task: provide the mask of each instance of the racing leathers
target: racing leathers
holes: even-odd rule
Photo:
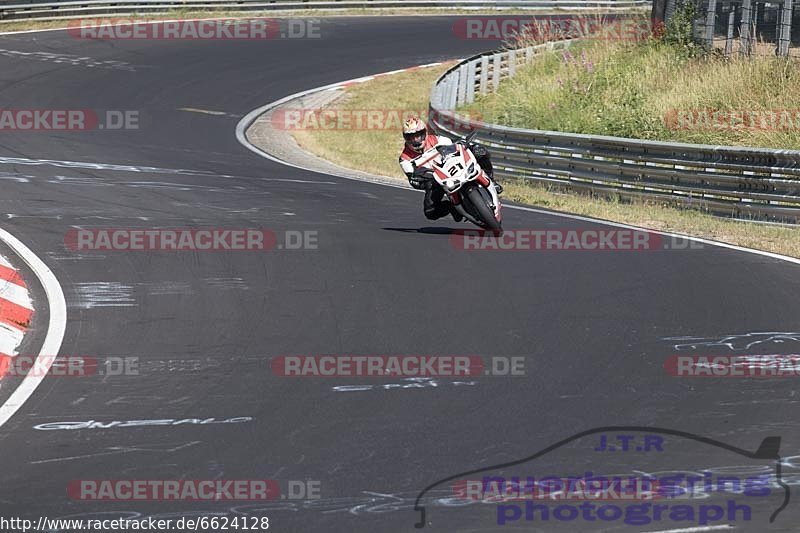
[[[439,135],[428,134],[421,152],[417,152],[408,146],[405,147],[399,158],[400,166],[407,177],[411,186],[417,189],[425,189],[423,208],[425,216],[430,220],[435,220],[451,214],[457,222],[463,218],[449,201],[444,201],[445,190],[432,178],[433,170],[425,166],[417,166],[420,156],[426,152],[438,146],[452,145],[453,141],[447,137]],[[493,168],[488,151],[481,145],[473,143],[470,148],[480,166],[492,180],[493,178]],[[499,184],[495,181],[498,193],[502,191]]]

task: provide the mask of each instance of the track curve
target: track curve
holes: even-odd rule
[[[5,228],[35,250],[62,282],[70,314],[61,354],[140,357],[140,376],[46,379],[25,406],[0,429],[0,451],[6,460],[0,503],[3,514],[15,516],[167,516],[256,513],[260,506],[180,502],[85,502],[68,499],[64,489],[73,479],[240,479],[257,477],[320,481],[323,499],[312,503],[279,502],[263,508],[277,531],[413,531],[413,500],[421,489],[448,475],[517,458],[593,426],[648,425],[675,428],[755,449],[764,437],[781,435],[783,456],[800,454],[800,431],[792,421],[797,404],[794,380],[685,380],[668,377],[661,368],[681,335],[716,340],[735,333],[800,331],[800,284],[797,265],[722,248],[638,253],[537,252],[463,253],[450,246],[447,221],[429,224],[422,216],[419,196],[400,189],[351,181],[282,166],[244,150],[233,134],[237,121],[252,109],[292,93],[346,79],[479,52],[487,43],[454,39],[449,18],[333,18],[322,22],[323,39],[211,43],[74,40],[63,31],[0,37],[0,94],[5,108],[140,110],[139,131],[66,133],[0,133],[0,171]],[[525,357],[527,375],[515,378],[479,378],[474,384],[340,393],[331,388],[365,381],[289,380],[271,375],[268,359],[280,354],[471,354]],[[72,253],[64,247],[64,235],[74,227],[244,227],[317,231],[320,249],[282,253]],[[43,431],[33,426],[63,421],[212,418],[252,417],[241,423]],[[438,530],[504,530],[481,505],[428,516]],[[536,212],[506,211],[506,228],[581,229],[589,224]],[[700,469],[710,452],[686,450],[677,456],[637,458],[654,470]],[[759,345],[770,353],[797,353],[799,342]],[[791,508],[773,529],[789,528],[798,516]],[[476,299],[490,304],[493,316],[477,313]],[[571,463],[563,458],[548,463],[548,474]],[[580,531],[613,526],[585,522]],[[210,110],[220,115],[181,111],[181,107]]]

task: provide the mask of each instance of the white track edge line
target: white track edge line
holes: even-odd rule
[[[676,237],[704,244],[762,256],[800,265],[800,258],[795,258],[779,254],[683,234],[657,230],[590,217],[523,206],[509,205],[503,205],[504,208],[524,211],[588,222],[627,229],[637,230],[670,237]],[[259,116],[276,107],[295,99],[341,86],[351,80],[331,84],[318,88],[302,91],[257,108],[249,113],[238,122],[236,129],[236,135],[238,142],[251,151],[269,160],[292,167],[324,175],[324,171],[305,167],[279,159],[253,145],[246,137],[245,132]],[[417,192],[404,185],[387,183],[379,180],[374,181],[348,176],[335,176],[340,178],[353,180]]]
[[[49,267],[30,250],[25,244],[5,230],[0,228],[0,239],[12,249],[32,270],[43,287],[49,304],[49,321],[46,335],[34,366],[44,371],[36,372],[34,376],[29,373],[11,395],[0,407],[0,427],[4,425],[24,404],[44,379],[53,363],[54,357],[60,351],[66,328],[67,312],[65,298],[61,287],[56,277]]]

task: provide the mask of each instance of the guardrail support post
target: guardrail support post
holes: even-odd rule
[[[789,53],[792,21],[793,0],[783,0],[783,4],[778,15],[778,43],[776,52],[777,56],[788,57]]]
[[[751,17],[752,11],[751,4],[751,0],[743,0],[742,5],[742,15],[740,25],[740,54],[747,56],[751,55],[752,51],[752,36]]]
[[[750,21],[751,23],[751,39],[753,43],[757,42],[758,33],[757,28],[758,30],[759,15],[763,21],[765,5],[754,0],[753,0],[752,5],[752,12]]]
[[[458,70],[458,87],[457,92],[456,107],[460,106],[466,101],[467,79],[467,65],[461,65]]]
[[[667,0],[666,6],[665,9],[665,13],[664,20],[667,21],[673,16],[675,10],[676,4],[676,0]]]
[[[497,91],[499,87],[501,71],[501,54],[500,53],[493,55],[493,60],[492,81],[493,91]]]
[[[732,5],[728,17],[728,24],[727,31],[725,48],[724,53],[725,56],[730,56],[732,51],[734,30],[735,9],[736,9],[735,5]]]
[[[487,93],[488,80],[489,60],[488,56],[482,56],[481,59],[480,89],[480,95],[486,95]]]
[[[708,0],[707,7],[703,40],[705,46],[708,50],[713,47],[713,41],[716,13],[716,0]]]
[[[508,51],[509,58],[508,61],[509,77],[515,76],[516,72],[517,51],[514,49]]]
[[[470,104],[474,102],[475,98],[475,86],[477,75],[476,69],[477,65],[477,59],[476,61],[472,61],[468,64],[467,71],[466,98],[466,103]]]
[[[447,100],[449,110],[454,110],[457,105],[457,98],[458,76],[458,72],[451,74],[449,82],[448,91],[448,102]]]

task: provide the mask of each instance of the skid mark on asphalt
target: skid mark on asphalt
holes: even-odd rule
[[[151,220],[150,217],[138,216],[108,216],[90,215],[88,216],[84,216],[76,217],[76,220],[105,220],[109,221],[118,220],[137,220],[146,222]],[[81,229],[81,227],[75,226],[71,226],[77,229]]]
[[[60,54],[44,52],[26,52],[14,50],[0,49],[0,56],[8,57],[14,59],[24,59],[57,64],[65,64],[73,66],[127,71],[132,72],[136,72],[138,68],[143,68],[126,62],[120,61],[111,61],[97,60],[89,57],[66,54]]]
[[[0,180],[4,180],[13,181],[20,183],[30,183],[30,179],[35,179],[35,176],[31,176],[17,173],[1,172],[0,175]]]
[[[137,305],[136,301],[133,297],[133,287],[117,282],[98,281],[94,282],[76,283],[73,287],[74,293],[71,298],[67,299],[68,306],[89,309],[101,307],[132,307]]]
[[[57,175],[47,180],[48,183],[59,184],[64,184],[72,186],[84,185],[85,186],[111,186],[112,183],[105,182],[93,176],[80,176],[74,177]]]
[[[206,370],[217,370],[225,367],[227,363],[216,358],[207,358],[203,359],[163,359],[141,358],[139,362],[139,373],[144,374],[185,373],[198,372]],[[162,403],[180,403],[190,398],[188,397],[183,397],[173,401],[166,398],[159,398]],[[117,399],[114,403],[122,403],[122,399],[131,397],[125,396]],[[142,400],[149,400],[153,397],[145,397],[137,401],[140,405]]]
[[[237,115],[224,112],[220,111],[208,110],[197,108],[187,107],[178,108],[179,111],[182,111],[195,113],[216,116],[222,116],[234,118],[241,118],[241,115]]]
[[[17,214],[9,213],[6,215],[6,219],[25,218],[50,219],[59,220],[63,219],[63,215],[59,215],[45,214],[43,213],[49,213],[55,211],[52,209],[42,209],[42,214]]]
[[[50,259],[58,261],[74,261],[97,260],[105,260],[106,256],[102,254],[96,253],[84,254],[76,252],[66,254],[60,251],[51,251],[46,253]]]
[[[249,288],[242,278],[206,278],[202,280],[211,288],[223,290],[248,290]]]
[[[175,281],[160,281],[158,282],[148,282],[140,284],[147,294],[156,296],[161,295],[169,295],[190,294],[194,293],[189,282]]]
[[[198,289],[229,290],[246,290],[250,288],[242,278],[215,277],[202,279],[198,282],[168,280],[147,282],[140,282],[128,284],[114,281],[101,281],[77,283],[73,285],[71,293],[67,299],[68,306],[81,309],[87,309],[111,307],[133,307],[139,305],[134,294],[139,293],[150,296],[166,296],[189,295],[195,294]],[[60,260],[62,256],[51,256]]]

